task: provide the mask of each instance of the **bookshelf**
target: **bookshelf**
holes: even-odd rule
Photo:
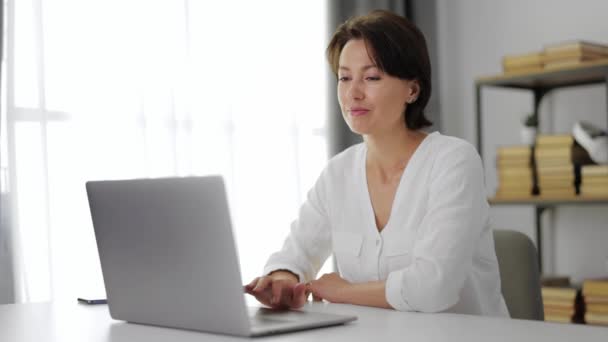
[[[525,73],[510,73],[477,78],[475,82],[475,100],[477,145],[478,151],[483,158],[483,124],[482,101],[483,89],[488,88],[517,89],[530,90],[533,95],[533,114],[540,124],[538,113],[541,101],[544,96],[553,90],[561,88],[595,84],[606,84],[606,98],[608,104],[608,60],[605,59],[575,66]],[[571,196],[560,198],[529,195],[521,198],[508,197],[504,198],[489,198],[490,205],[530,205],[535,207],[535,235],[538,252],[539,269],[542,273],[542,235],[541,216],[544,211],[562,205],[603,205],[608,204],[608,197]]]

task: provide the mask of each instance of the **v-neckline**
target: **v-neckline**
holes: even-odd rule
[[[394,211],[398,203],[397,203],[400,198],[399,194],[404,182],[406,175],[411,168],[411,164],[415,162],[419,153],[427,143],[430,138],[438,132],[433,132],[426,136],[415,149],[407,163],[400,177],[393,199],[391,206],[391,210],[387,221],[383,228],[379,230],[377,225],[369,188],[367,177],[367,170],[366,166],[368,149],[364,142],[363,147],[363,151],[360,163],[363,185],[362,189],[363,195],[362,197],[364,210],[368,213],[368,218],[370,222],[370,227],[374,230],[376,234],[381,235],[387,230],[393,221]]]

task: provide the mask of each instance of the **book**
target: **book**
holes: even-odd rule
[[[602,314],[596,313],[586,312],[584,316],[585,320],[586,323],[591,324],[604,325],[608,325],[608,314]]]
[[[537,185],[542,187],[563,188],[574,186],[575,182],[574,175],[567,177],[551,177],[540,175],[537,180]]]
[[[518,190],[531,189],[533,185],[533,183],[530,176],[530,178],[528,179],[520,179],[514,178],[516,179],[508,178],[500,178],[499,181],[498,185],[500,189],[507,190]]]
[[[570,193],[574,188],[575,190],[575,183],[571,181],[572,182],[555,181],[557,182],[547,181],[538,181],[537,185],[541,191],[546,190],[555,190],[555,191],[559,190],[561,191]]]
[[[493,198],[504,199],[517,199],[530,198],[532,195],[532,189],[517,192],[513,191],[506,191],[506,192],[500,189],[498,189],[495,194]]]
[[[515,167],[510,168],[504,167],[506,168],[500,168],[497,170],[499,174],[499,177],[509,176],[519,178],[531,178],[532,173],[532,169],[528,167],[522,168],[513,168]]]
[[[608,176],[604,177],[596,177],[590,176],[592,177],[582,177],[581,182],[582,184],[587,185],[593,186],[608,187]]]
[[[545,321],[559,323],[570,323],[572,322],[572,318],[570,317],[560,315],[546,314],[545,317]]]
[[[596,183],[590,182],[592,183],[585,183],[581,186],[593,192],[603,193],[608,192],[608,184]]]
[[[570,146],[539,147],[534,150],[535,163],[537,167],[546,167],[564,165],[568,164],[581,165],[579,166],[585,165],[594,164],[593,160],[590,158],[589,154],[583,147],[577,144]]]
[[[574,172],[568,173],[554,173],[538,172],[538,180],[542,182],[542,181],[551,182],[571,183],[574,181],[575,177]]]
[[[554,62],[566,60],[575,60],[582,61],[603,59],[608,58],[608,54],[594,52],[582,50],[564,50],[563,52],[555,53],[545,54],[543,58],[545,66]]]
[[[608,197],[608,188],[604,188],[604,187],[599,188],[594,186],[590,186],[582,185],[580,187],[580,194],[585,196],[596,197]]]
[[[608,296],[608,278],[604,279],[587,279],[583,281],[583,288],[582,286],[583,295],[588,296]]]
[[[571,318],[574,316],[575,312],[574,308],[569,309],[555,308],[550,308],[545,307],[543,311],[545,315],[554,315],[565,316]]]
[[[566,301],[562,299],[554,299],[550,298],[544,299],[543,297],[543,304],[544,308],[559,309],[565,310],[568,309],[575,310],[576,308],[576,304],[574,300],[568,301]]]
[[[544,67],[547,69],[563,66],[580,64],[581,63],[594,62],[608,60],[608,53],[588,50],[590,49],[574,49],[564,50],[559,52],[547,53],[544,56]]]
[[[584,176],[589,176],[593,175],[606,176],[608,177],[608,165],[585,165],[581,167],[581,174]]]
[[[523,67],[529,67],[536,66],[542,68],[544,61],[544,52],[534,51],[536,52],[532,52],[520,54],[505,55],[502,60],[503,69],[506,70],[514,68]]]
[[[608,296],[601,296],[585,295],[584,298],[585,303],[588,304],[608,304]]]
[[[542,197],[549,198],[556,198],[554,199],[563,198],[569,198],[575,195],[576,195],[576,190],[573,186],[572,188],[564,188],[566,189],[560,188],[556,189],[546,188],[545,189],[541,188],[540,190],[540,194]]]
[[[546,45],[543,50],[544,55],[557,54],[562,54],[566,52],[575,51],[584,51],[589,53],[600,54],[608,55],[608,45],[603,44],[599,43],[582,40],[575,40],[573,41],[568,41]]]
[[[539,184],[545,183],[546,184],[556,184],[569,185],[574,184],[575,176],[574,174],[549,174],[538,172],[537,175],[537,180]]]
[[[570,146],[559,146],[557,147],[548,147],[540,148],[540,147],[535,150],[535,159],[552,158],[560,158],[565,160],[570,161],[572,150]]]
[[[547,165],[539,166],[537,167],[537,171],[547,175],[552,174],[574,174],[575,169],[573,165],[571,164],[566,164],[564,165]]]
[[[497,148],[497,154],[500,158],[511,157],[531,158],[532,152],[532,147],[529,145],[515,145],[511,146],[503,146]]]
[[[497,165],[499,168],[502,167],[514,167],[529,168],[531,165],[531,160],[529,157],[521,158],[520,157],[514,158],[508,157],[510,158],[499,158],[501,157],[497,158]]]
[[[564,157],[560,157],[562,158],[545,158],[537,159],[535,160],[536,168],[544,168],[553,167],[564,166],[568,166],[572,165],[572,161]]]
[[[541,294],[543,302],[543,308],[545,315],[545,319],[549,321],[570,322],[581,322],[583,319],[584,304],[583,302],[580,288],[571,286],[569,277],[559,276],[546,276],[541,279]],[[548,286],[545,284],[558,284],[558,287]]]
[[[574,143],[574,139],[572,135],[568,134],[541,134],[536,137],[536,147],[547,146],[553,146],[557,145],[569,147]]]
[[[528,74],[545,71],[542,65],[537,65],[539,66],[533,65],[535,66],[515,67],[503,67],[504,74],[512,75],[517,74]]]
[[[586,306],[586,310],[587,312],[600,313],[608,314],[608,303],[604,304],[591,303],[587,303]]]
[[[608,57],[599,59],[595,58],[591,59],[587,58],[577,59],[559,60],[557,61],[547,62],[544,67],[546,69],[555,69],[573,67],[579,66],[591,62],[604,61],[608,62]]]
[[[541,287],[541,294],[544,300],[546,298],[557,299],[561,299],[569,301],[573,303],[577,295],[577,289],[573,288],[565,287]]]
[[[494,196],[495,198],[504,199],[515,199],[528,198],[532,196],[532,189],[527,190],[513,191],[498,189]]]
[[[522,182],[516,181],[517,182],[505,181],[501,181],[499,184],[499,188],[505,190],[510,190],[517,191],[521,190],[523,191],[527,191],[531,189],[533,184],[531,179],[526,179],[526,180]]]

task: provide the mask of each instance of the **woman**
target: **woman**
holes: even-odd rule
[[[246,291],[268,306],[297,308],[303,306],[310,291],[314,297],[333,302],[372,306],[407,311],[437,312],[444,311],[482,315],[509,316],[501,293],[499,272],[491,229],[488,224],[488,207],[485,197],[481,160],[473,146],[463,140],[435,133],[427,134],[420,129],[431,125],[423,113],[431,92],[431,70],[425,41],[421,32],[406,19],[386,11],[373,11],[369,15],[352,18],[338,27],[327,49],[329,62],[338,79],[338,97],[344,119],[352,131],[363,136],[364,143],[353,146],[331,159],[308,195],[282,249],[270,257],[263,275],[244,287]],[[336,257],[339,273],[326,274],[315,280],[315,275],[332,251]]]

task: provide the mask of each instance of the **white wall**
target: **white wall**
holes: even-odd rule
[[[439,70],[441,109],[442,131],[447,134],[461,137],[475,143],[474,78],[501,73],[501,56],[538,50],[551,43],[580,39],[608,43],[608,1],[602,0],[456,0],[437,0]],[[544,214],[544,267],[549,273],[568,274],[577,282],[586,277],[608,276],[608,205],[563,206]],[[496,187],[494,159],[497,145],[518,144],[520,118],[532,109],[532,96],[526,92],[503,90],[485,90],[483,94],[484,134],[484,157],[488,193],[493,194]],[[598,85],[558,90],[546,96],[541,104],[541,132],[570,132],[574,122],[579,118],[607,128],[606,87]],[[494,227],[521,230],[534,238],[534,224],[533,207],[529,206],[493,207],[491,213]]]

